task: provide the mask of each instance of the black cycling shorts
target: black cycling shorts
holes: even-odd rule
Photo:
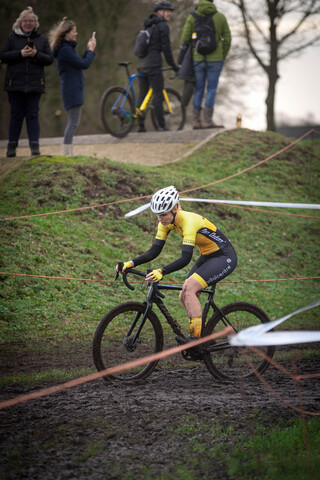
[[[224,249],[224,251],[220,250],[209,255],[201,255],[191,269],[188,275],[188,279],[191,275],[194,278],[205,288],[210,285],[213,285],[231,274],[236,267],[237,263],[237,256],[234,249],[231,245]]]

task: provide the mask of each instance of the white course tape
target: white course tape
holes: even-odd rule
[[[140,213],[145,210],[149,208],[150,207],[150,203],[149,203],[147,204],[146,204],[137,208],[137,209],[131,211],[125,214],[125,217],[130,217]]]
[[[238,334],[229,336],[229,343],[233,346],[257,346],[280,345],[316,342],[320,342],[320,331],[289,331],[271,332],[269,331],[288,319],[295,315],[320,305],[320,299],[311,304],[293,312],[283,317],[272,322],[270,322],[253,326],[241,331]]]
[[[272,207],[285,208],[292,208],[313,209],[320,209],[320,204],[314,204],[292,203],[266,202],[246,201],[223,200],[211,199],[186,198],[181,198],[182,201],[200,202],[209,203],[217,203],[230,204],[239,205],[262,206]]]
[[[289,203],[267,202],[246,201],[224,200],[211,199],[189,198],[180,198],[181,201],[199,202],[206,203],[215,203],[235,205],[260,206],[268,207],[287,208],[312,209],[320,209],[320,204]],[[140,207],[125,214],[125,217],[130,217],[134,215],[138,214],[150,207],[150,202]]]

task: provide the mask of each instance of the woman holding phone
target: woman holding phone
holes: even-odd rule
[[[5,41],[0,52],[0,60],[7,65],[4,90],[8,92],[8,97],[11,109],[9,127],[7,157],[15,157],[24,118],[25,117],[30,148],[32,155],[40,155],[39,144],[40,128],[38,115],[41,94],[45,92],[45,84],[44,67],[49,65],[54,61],[47,37],[38,31],[39,24],[38,17],[33,11],[32,7],[27,7],[20,15],[13,25],[12,31]]]
[[[64,140],[62,153],[66,156],[73,156],[73,137],[76,129],[80,122],[82,106],[84,103],[84,96],[83,92],[84,86],[84,79],[82,70],[89,68],[95,56],[94,51],[96,47],[95,31],[89,40],[85,51],[82,57],[77,54],[75,50],[78,32],[74,22],[64,17],[62,21],[56,26],[52,28],[49,34],[51,48],[57,61],[57,66],[60,77],[62,98],[67,114],[67,123],[64,135]]]

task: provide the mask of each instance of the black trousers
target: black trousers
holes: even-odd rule
[[[41,93],[8,92],[8,97],[11,108],[11,112],[9,126],[9,142],[18,144],[24,118],[26,119],[27,133],[28,133],[29,143],[39,143],[40,130],[39,117],[38,118]]]
[[[165,124],[163,106],[164,96],[163,98],[164,81],[162,72],[160,68],[155,68],[146,72],[148,73],[143,72],[145,76],[143,77],[139,77],[139,87],[138,106],[140,107],[150,87],[153,89],[153,105],[154,111],[157,121],[159,127],[164,128]],[[143,119],[139,119],[139,125],[143,126]]]

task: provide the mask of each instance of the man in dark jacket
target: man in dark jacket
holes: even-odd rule
[[[141,105],[150,87],[152,87],[154,95],[153,106],[158,125],[157,128],[158,132],[167,130],[164,118],[163,105],[163,97],[164,81],[161,69],[162,65],[162,57],[161,53],[163,53],[167,63],[177,72],[179,68],[175,63],[171,50],[169,26],[167,24],[174,9],[173,5],[168,1],[157,1],[154,6],[154,12],[144,22],[144,27],[147,28],[153,26],[147,55],[138,61],[137,66],[138,72],[145,74],[145,77],[139,77],[139,92],[138,105]],[[138,132],[145,132],[144,121],[140,118]]]

